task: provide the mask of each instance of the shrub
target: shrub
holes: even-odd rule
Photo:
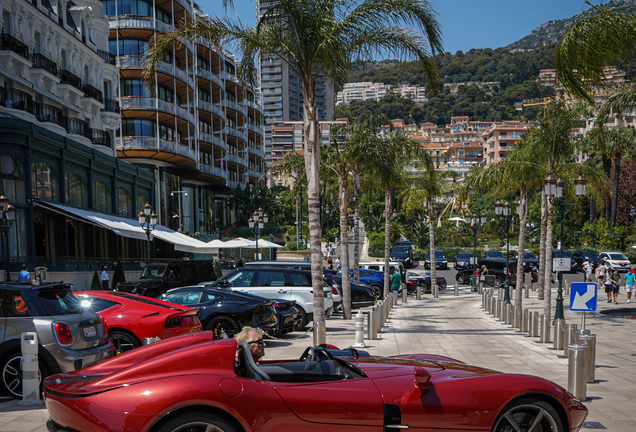
[[[95,271],[92,279],[91,286],[90,290],[100,290],[102,289],[99,276],[97,271]]]
[[[219,279],[223,276],[219,261],[215,261],[214,268],[214,269],[217,279]]]
[[[118,283],[121,283],[126,281],[125,276],[121,262],[118,262],[116,265],[114,275],[113,275],[111,288],[116,288]]]

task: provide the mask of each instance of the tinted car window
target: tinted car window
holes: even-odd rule
[[[524,258],[529,259],[536,259],[536,256],[531,252],[525,252],[524,254]]]
[[[6,309],[6,313],[8,317],[26,317],[30,316],[28,308],[24,300],[19,291],[7,291],[5,294]]]
[[[599,258],[599,254],[597,252],[593,251],[583,251],[582,254],[584,256],[593,259],[597,259]]]
[[[408,254],[410,250],[411,249],[405,246],[400,246],[398,247],[394,247],[391,249],[391,253],[406,254]]]
[[[211,265],[199,265],[201,266],[197,266],[198,275],[199,279],[204,280],[211,280],[216,279],[216,275],[213,276],[213,270]]]
[[[61,315],[81,313],[83,309],[79,299],[69,290],[41,290],[36,292],[37,299],[49,316],[50,315]]]
[[[204,292],[201,296],[201,303],[204,303],[212,301],[216,298],[216,296],[210,293]]]
[[[234,288],[239,287],[250,287],[254,276],[255,272],[254,270],[239,270],[227,276],[224,281],[230,284],[230,286]]]
[[[179,266],[169,266],[167,270],[167,275],[168,279],[181,279],[181,270]]]
[[[80,295],[79,297],[82,305],[86,305],[84,298],[88,304],[89,303],[88,307],[85,308],[92,312],[97,312],[105,310],[114,306],[118,304],[118,303],[111,301],[95,297],[92,297],[84,295]]]
[[[376,274],[369,272],[360,271],[359,274],[360,277],[372,277]]]
[[[611,260],[627,260],[626,256],[621,253],[610,253],[609,255]]]
[[[165,270],[166,266],[164,265],[150,265],[145,267],[141,277],[143,279],[154,279],[163,277]]]
[[[472,257],[472,254],[470,253],[459,253],[457,256],[458,259],[467,259]]]
[[[201,291],[179,291],[178,292],[170,293],[165,295],[161,297],[163,300],[176,303],[182,305],[194,305],[199,303],[201,296]]]
[[[553,250],[553,257],[559,258],[563,257],[564,258],[572,258],[572,255],[570,251]]]
[[[184,279],[196,279],[197,277],[197,271],[195,266],[193,265],[187,264],[183,266]]]
[[[503,252],[497,251],[488,251],[485,256],[489,258],[504,258],[504,256]]]
[[[257,281],[256,286],[285,286],[285,278],[283,272],[266,272],[260,271]]]
[[[374,265],[370,265],[369,264],[368,269],[371,270],[379,271],[379,268],[381,267]]]
[[[290,280],[292,286],[311,286],[311,285],[308,279],[304,274],[298,273],[288,273],[288,276]]]

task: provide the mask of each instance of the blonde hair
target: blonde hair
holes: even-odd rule
[[[261,338],[262,334],[262,330],[260,329],[255,329],[249,326],[244,326],[241,331],[234,336],[234,337],[237,341],[237,343],[244,341],[248,343],[253,342],[254,340],[251,335],[250,332],[255,331]]]

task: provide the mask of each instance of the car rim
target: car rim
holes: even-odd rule
[[[117,334],[110,335],[109,338],[113,343],[116,349],[116,355],[129,351],[137,347],[133,339],[125,334],[119,333],[115,333]]]
[[[463,275],[458,278],[458,283],[461,284],[465,284],[465,278]]]
[[[236,332],[233,324],[229,320],[222,318],[213,325],[212,330],[214,334],[214,339],[219,339],[224,332],[229,338],[233,338]]]
[[[205,422],[191,422],[178,426],[170,432],[225,432],[223,429],[213,424]]]
[[[377,286],[373,288],[373,292],[376,300],[377,300],[381,299],[382,295],[382,293],[379,287],[378,288]]]
[[[534,432],[539,432],[558,431],[559,427],[556,419],[545,409],[540,406],[530,404],[526,405],[521,405],[514,407],[505,413],[499,420],[492,432],[511,432],[515,431]]]
[[[12,396],[17,397],[22,397],[22,383],[23,379],[22,362],[22,356],[16,356],[9,360],[4,366],[2,372],[2,378],[5,386]],[[41,381],[41,373],[38,368],[38,385]]]

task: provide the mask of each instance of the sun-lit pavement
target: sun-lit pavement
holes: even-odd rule
[[[411,297],[406,304],[399,303],[393,310],[388,324],[377,341],[364,340],[371,354],[392,355],[411,353],[432,353],[449,356],[465,362],[509,373],[526,373],[549,379],[567,387],[567,359],[563,358],[562,351],[552,351],[552,344],[540,344],[537,338],[531,338],[492,318],[481,309],[481,297],[464,287],[456,298],[452,289],[442,291],[438,300],[426,294],[420,302]],[[633,399],[636,392],[636,345],[633,341],[635,336],[636,320],[604,317],[595,314],[588,316],[587,327],[598,337],[596,383],[587,386],[589,415],[587,422],[588,428],[605,429],[618,432],[632,432],[636,423],[636,404]],[[13,402],[0,403],[0,432],[46,431],[45,422],[48,417],[45,409],[24,409]],[[312,342],[311,333],[299,338],[299,333],[293,333],[278,341],[267,340],[266,359],[297,358]],[[331,317],[327,324],[327,342],[343,348],[354,343],[354,321],[345,321],[338,317]],[[543,307],[532,292],[529,299],[523,299],[524,305],[540,312]],[[580,324],[580,313],[568,311],[566,302],[566,320]],[[616,308],[613,304],[599,302],[599,309]],[[630,306],[624,303],[617,306]]]

